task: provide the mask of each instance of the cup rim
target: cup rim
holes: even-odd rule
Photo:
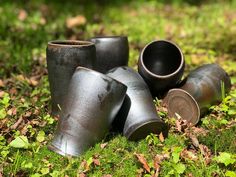
[[[168,126],[167,125],[165,122],[156,118],[153,118],[153,119],[146,121],[142,122],[132,130],[130,131],[128,130],[125,134],[125,136],[129,139],[131,138],[133,134],[142,128],[150,124],[156,124],[164,126],[162,127],[161,128],[159,133],[167,131]]]
[[[168,40],[156,40],[149,42],[142,50],[140,55],[140,59],[139,59],[141,63],[142,66],[148,74],[154,77],[159,78],[168,78],[177,74],[181,69],[184,65],[184,56],[179,46],[173,42],[172,42]],[[174,46],[179,50],[181,57],[181,62],[178,68],[172,73],[165,75],[161,75],[155,74],[148,69],[145,65],[143,61],[143,55],[146,48],[153,43],[155,43],[156,42],[164,42],[169,43]]]
[[[129,38],[125,35],[110,35],[106,36],[95,36],[89,39],[92,40],[102,40],[105,39],[103,40],[108,39],[125,39]]]
[[[121,82],[105,74],[99,72],[92,69],[86,68],[87,67],[78,66],[75,71],[75,72],[81,70],[87,71],[93,74],[98,76],[105,77],[107,79],[109,79],[109,81],[113,81],[122,86],[127,90],[127,86]]]
[[[58,47],[56,48],[65,47],[77,48],[86,47],[93,46],[94,44],[94,43],[90,41],[76,40],[53,40],[48,42],[48,47]]]

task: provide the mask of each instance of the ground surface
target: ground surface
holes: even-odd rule
[[[235,138],[236,128],[236,87],[236,1],[209,1],[205,3],[193,4],[191,0],[183,2],[179,0],[166,2],[146,1],[114,1],[110,3],[87,1],[53,1],[47,2],[42,0],[36,1],[24,1],[20,2],[0,1],[0,8],[0,146],[0,176],[100,176],[166,176],[225,176],[236,177],[236,142]],[[130,142],[120,135],[108,135],[106,139],[77,158],[62,157],[48,150],[46,146],[52,139],[57,120],[49,116],[50,104],[50,95],[46,69],[45,50],[48,41],[58,39],[85,39],[97,35],[119,35],[121,34],[128,35],[130,44],[130,66],[136,68],[137,61],[140,50],[149,42],[154,39],[168,39],[177,43],[183,51],[186,61],[186,70],[185,75],[192,69],[202,64],[215,62],[219,64],[230,74],[233,85],[232,90],[220,105],[211,107],[210,112],[204,117],[199,125],[185,129],[182,122],[168,119],[164,108],[160,108],[160,100],[155,102],[160,116],[171,125],[169,137],[164,139],[160,136],[150,135],[145,139],[139,142]],[[70,20],[76,16],[74,25]]]

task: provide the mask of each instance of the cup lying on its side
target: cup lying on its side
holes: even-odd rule
[[[181,87],[177,89],[172,89],[168,92],[163,101],[163,105],[167,107],[169,116],[177,118],[181,117],[182,119],[186,120],[194,125],[198,123],[202,115],[207,112],[210,106],[218,102],[222,101],[224,95],[230,91],[231,83],[230,78],[226,72],[217,64],[206,64],[192,71],[184,81]]]
[[[132,69],[128,67],[118,67],[108,71],[107,75],[121,82],[127,86],[127,91],[125,99],[122,106],[115,119],[112,125],[115,130],[123,131],[123,135],[127,137],[130,140],[136,141],[144,138],[151,133],[158,134],[158,135],[162,132],[165,137],[167,136],[168,132],[168,126],[160,119],[158,115],[150,92],[148,87],[145,82],[142,78],[137,72]]]
[[[69,40],[65,40],[57,41],[52,41],[48,42],[46,53],[48,74],[50,87],[52,102],[52,115],[58,115],[63,102],[68,91],[68,86],[71,78],[77,66],[81,66],[93,69],[95,62],[96,56],[96,52],[95,45],[91,42],[85,41]]]
[[[63,109],[60,115],[59,124],[56,131],[52,142],[49,149],[54,151],[62,155],[78,156],[90,147],[94,145],[105,136],[108,131],[115,116],[118,112],[122,104],[126,94],[127,87],[123,84],[110,77],[100,73],[87,68],[82,67],[78,67],[74,73],[70,82],[67,95],[65,98],[65,102],[63,102]]]
[[[101,72],[101,73],[105,73],[109,70],[115,67],[122,66],[127,66],[128,62],[129,54],[129,49],[128,40],[127,36],[101,36],[97,37],[94,37],[89,40],[94,43],[96,48],[96,57],[97,55],[95,70]]]
[[[157,40],[151,42],[144,47],[140,55],[138,63],[138,71],[148,85],[153,96],[157,96],[161,97],[164,92],[171,88],[175,87],[180,82],[183,75],[184,70],[185,66],[184,57],[180,49],[177,45],[172,42],[165,40]]]

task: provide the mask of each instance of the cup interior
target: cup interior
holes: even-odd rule
[[[155,41],[145,47],[142,57],[143,63],[148,70],[156,75],[165,76],[165,75],[169,75],[173,73],[180,68],[183,58],[182,54],[179,48],[173,44],[167,41]]]

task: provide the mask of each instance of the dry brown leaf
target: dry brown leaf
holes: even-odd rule
[[[28,111],[24,114],[24,117],[30,117],[32,114],[32,112]]]
[[[28,124],[24,125],[24,126],[20,131],[21,135],[26,135],[27,131],[28,133],[28,128],[27,128],[29,124]]]
[[[143,167],[146,171],[150,173],[150,168],[143,154],[139,154],[135,153],[134,155],[138,158],[139,162],[143,165]]]
[[[155,174],[154,174],[150,177],[158,177],[159,175],[159,171],[156,171]]]
[[[86,174],[85,173],[81,173],[80,172],[79,177],[86,177]]]
[[[14,130],[22,123],[23,119],[23,117],[21,115],[20,118],[16,121],[18,122],[14,122],[16,123],[14,124],[9,128],[13,130]]]
[[[139,168],[137,171],[138,175],[137,173],[136,177],[142,177],[143,175],[141,174],[145,171],[144,170],[143,168]]]
[[[14,107],[10,109],[7,111],[7,112],[8,115],[13,116],[11,115],[16,115],[17,111],[18,110]]]
[[[30,124],[33,125],[39,125],[41,123],[36,119],[34,119],[30,121]]]
[[[94,165],[99,166],[100,166],[100,162],[99,159],[93,158],[93,161]]]
[[[84,173],[88,171],[89,171],[89,167],[86,160],[83,160],[80,165],[80,167]]]
[[[155,163],[154,161],[154,166],[156,173],[155,171],[155,176],[159,176],[160,168],[160,164],[159,163]]]
[[[40,113],[38,109],[36,108],[33,113],[35,115],[39,115],[39,113]]]
[[[40,19],[40,23],[41,25],[45,25],[46,23],[46,19],[42,17]]]
[[[192,129],[193,133],[199,136],[200,135],[206,136],[208,132],[206,129],[199,127],[201,128],[197,127],[192,127]]]
[[[18,81],[25,81],[26,80],[27,82],[27,79],[21,74],[19,75],[17,75],[16,78]]]
[[[0,98],[2,98],[6,92],[2,91],[0,91]]]
[[[195,152],[187,150],[188,149],[184,149],[181,153],[180,155],[181,157],[182,158],[186,160],[188,160],[197,161],[198,159],[198,158]]]
[[[23,9],[21,9],[18,14],[18,18],[20,21],[24,21],[27,17],[28,16],[27,12]]]
[[[74,17],[69,18],[66,20],[66,24],[67,28],[71,29],[72,28],[77,27],[75,26],[80,26],[85,24],[87,20],[86,19],[83,15],[79,15]]]
[[[0,87],[4,87],[5,85],[2,79],[0,79]]]
[[[17,89],[15,88],[11,88],[9,91],[10,94],[12,95],[16,95],[17,93]]]
[[[199,147],[200,150],[202,155],[203,155],[205,162],[207,165],[211,162],[211,154],[212,154],[210,150],[207,146],[200,144]]]
[[[34,78],[36,77],[31,77],[29,80],[29,84],[33,86],[37,86],[39,82]]]
[[[190,137],[191,140],[193,145],[198,148],[199,146],[199,142],[196,136],[191,134]]]
[[[166,154],[159,155],[157,154],[154,159],[154,163],[155,175],[154,173],[153,177],[158,177],[159,175],[160,169],[160,165],[162,161],[169,158],[170,157]]]
[[[166,160],[170,158],[168,154],[160,154],[162,155],[157,154],[154,159],[154,167],[156,163],[159,164],[164,160]]]
[[[160,164],[163,158],[162,155],[159,155],[157,154],[154,159],[154,168],[156,169],[155,165],[158,164]]]
[[[112,175],[108,174],[104,175],[101,177],[112,177]]]
[[[176,122],[176,128],[178,132],[182,132],[181,129],[182,131],[181,122],[178,118],[178,120],[176,120],[175,124]]]
[[[159,140],[162,142],[164,142],[164,137],[162,131],[159,135]]]
[[[99,146],[103,149],[107,146],[107,144],[109,143],[104,143]]]

